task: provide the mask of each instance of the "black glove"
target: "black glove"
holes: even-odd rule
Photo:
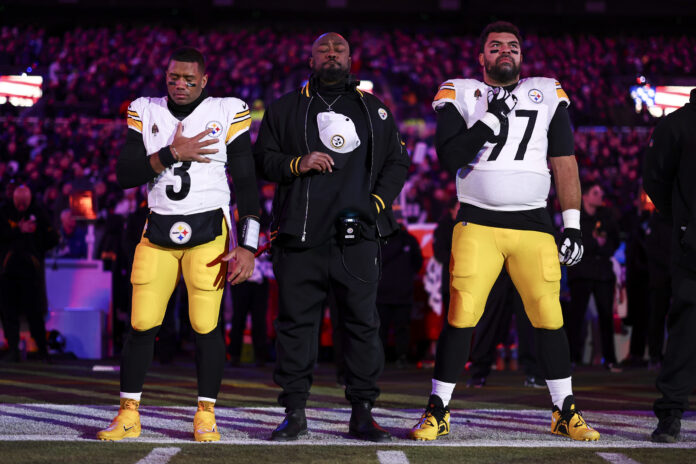
[[[559,257],[560,263],[568,266],[572,266],[580,262],[582,258],[584,249],[582,242],[582,235],[580,229],[570,228],[565,228],[562,234],[559,247]]]
[[[517,97],[502,87],[495,87],[488,90],[487,99],[488,97],[488,107],[487,112],[493,114],[501,123],[506,120],[508,115],[516,105],[517,101]]]

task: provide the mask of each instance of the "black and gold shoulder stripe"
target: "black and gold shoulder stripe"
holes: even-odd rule
[[[236,113],[232,120],[227,132],[225,143],[229,143],[236,135],[245,130],[248,130],[251,125],[251,114],[249,109]]]
[[[140,117],[136,111],[129,109],[127,112],[127,123],[128,127],[133,129],[142,134],[142,121]]]

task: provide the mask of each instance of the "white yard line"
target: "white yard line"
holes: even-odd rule
[[[377,457],[380,463],[381,464],[410,464],[408,459],[403,451],[377,451]]]
[[[599,452],[595,454],[612,464],[641,464],[636,461],[622,454],[618,453],[611,453]]]
[[[174,447],[168,447],[166,448],[155,448],[145,457],[137,462],[136,464],[164,464],[168,463],[170,459],[180,451],[180,448]]]

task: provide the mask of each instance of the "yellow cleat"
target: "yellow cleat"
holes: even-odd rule
[[[600,437],[599,433],[586,423],[580,412],[575,408],[575,404],[572,403],[572,398],[570,395],[564,402],[564,410],[562,411],[555,406],[552,415],[551,432],[555,434],[571,438],[571,439],[581,441],[597,441]],[[569,407],[565,408],[569,402]]]
[[[203,401],[198,401],[198,409],[194,417],[194,437],[197,442],[211,442],[220,440],[220,434],[216,422],[214,412],[214,403]]]
[[[428,405],[425,411],[422,415],[418,423],[413,427],[409,433],[409,438],[416,440],[427,441],[434,440],[441,436],[449,434],[450,428],[450,412],[448,407],[444,407],[441,399],[435,395],[431,395]]]
[[[139,405],[139,401],[122,398],[120,401],[120,407],[118,415],[115,417],[109,427],[97,433],[97,438],[104,441],[117,441],[126,438],[136,438],[140,436],[141,430],[140,416],[138,411]]]

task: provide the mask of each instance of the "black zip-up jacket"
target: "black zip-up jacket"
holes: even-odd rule
[[[273,205],[272,238],[279,234],[287,234],[300,239],[307,233],[307,222],[313,210],[309,206],[309,191],[314,171],[299,175],[299,158],[311,152],[307,133],[309,106],[316,97],[315,87],[308,82],[304,87],[290,92],[271,104],[264,115],[254,150],[256,165],[261,177],[278,184]],[[366,193],[372,196],[376,205],[374,221],[379,237],[387,237],[399,229],[391,210],[391,204],[403,187],[410,164],[410,160],[391,113],[379,99],[371,94],[362,92],[356,88],[357,82],[349,83],[358,96],[367,122],[369,137],[368,143],[369,183],[371,191]]]
[[[646,153],[643,176],[644,188],[661,214],[673,222],[673,264],[678,263],[696,272],[696,183],[694,179],[696,172],[696,112],[696,88],[691,93],[689,103],[665,117],[656,127],[651,137]]]

